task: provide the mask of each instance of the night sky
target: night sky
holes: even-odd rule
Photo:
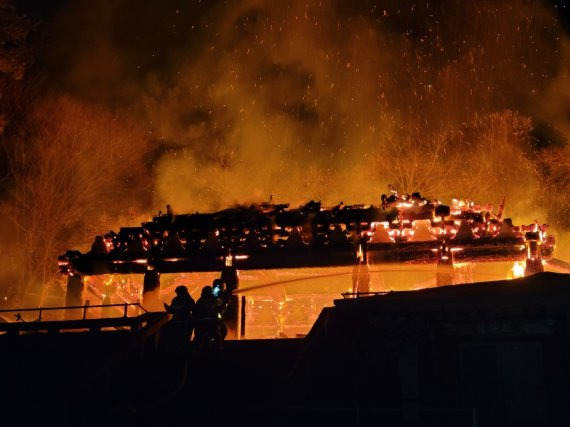
[[[66,91],[77,89],[72,79],[61,66],[83,48],[89,49],[97,36],[103,33],[126,55],[123,73],[124,80],[140,81],[153,72],[164,74],[178,67],[182,55],[185,61],[192,61],[192,57],[203,43],[215,36],[218,19],[232,4],[245,3],[218,0],[197,1],[168,0],[159,2],[115,1],[100,0],[95,2],[62,0],[45,1],[39,0],[15,0],[14,4],[19,12],[31,18],[38,26],[31,38],[37,53],[35,64],[51,83]],[[358,14],[376,19],[383,16],[383,11],[397,7],[398,2],[365,0],[358,2],[331,2],[339,5],[338,12],[347,16]],[[406,19],[387,24],[392,30],[404,33],[412,27],[420,34],[424,19],[428,22],[434,9],[444,15],[446,10],[461,8],[461,2],[436,1],[431,2],[432,11],[426,11],[427,16],[419,14],[419,18]],[[552,1],[527,1],[531,8],[537,5],[550,10],[566,34],[570,33],[570,10],[564,2]],[[105,94],[105,101],[117,102],[121,95]],[[421,3],[412,1],[401,3],[421,10]],[[107,86],[109,82],[105,75],[101,75],[102,85]],[[95,90],[89,96],[98,98],[103,95]],[[114,71],[112,58],[109,64],[104,64]],[[249,2],[254,5],[258,3],[278,4],[274,2]],[[69,24],[77,18],[77,25]],[[113,87],[113,91],[120,91],[120,87]]]

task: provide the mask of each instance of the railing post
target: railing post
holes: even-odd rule
[[[128,305],[126,302],[124,305],[124,315],[125,319],[127,317],[127,313]]]
[[[83,320],[87,319],[86,318],[86,316],[87,310],[90,304],[90,301],[88,300],[86,300],[84,305],[83,308]]]
[[[42,316],[42,307],[39,308],[39,313],[38,322],[41,322]]]
[[[242,295],[241,300],[240,315],[241,313],[240,320],[240,335],[237,339],[245,339],[246,327],[246,297]]]

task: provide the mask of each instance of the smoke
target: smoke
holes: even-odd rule
[[[433,198],[467,197],[497,203],[506,196],[508,214],[518,223],[541,217],[555,222],[568,207],[568,200],[552,205],[558,192],[568,190],[568,171],[547,161],[554,147],[567,154],[569,81],[567,38],[548,4],[536,0],[494,1],[293,1],[284,2],[264,0],[186,2],[173,0],[142,6],[134,0],[92,2],[83,1],[65,2],[48,31],[47,47],[38,58],[50,89],[128,113],[150,132],[153,146],[146,155],[155,193],[149,214],[169,203],[179,212],[224,208],[231,204],[267,200],[297,204],[313,199],[328,203],[376,203],[391,182],[407,193],[418,190]]]
[[[378,100],[378,73],[389,69],[390,55],[377,56],[383,42],[364,25],[358,29],[352,22],[338,24],[333,7],[320,5],[308,6],[301,2],[282,5],[266,3],[243,3],[226,12],[218,24],[215,37],[198,60],[184,65],[178,79],[170,87],[156,81],[151,94],[145,101],[160,135],[182,145],[161,158],[157,168],[157,188],[161,196],[185,209],[217,208],[235,202],[268,199],[271,193],[278,200],[296,203],[313,198],[335,203],[344,199],[376,192],[369,187],[374,186],[370,147],[383,125]]]
[[[402,191],[424,190],[430,197],[482,197],[496,202],[506,195],[512,206],[522,204],[520,211],[532,208],[535,191],[540,187],[529,143],[534,118],[542,113],[535,105],[547,92],[559,65],[558,30],[554,18],[536,4],[525,2],[514,4],[469,2],[460,4],[390,6],[371,2],[349,8],[344,2],[287,2],[249,1],[225,7],[212,25],[211,36],[188,61],[181,60],[175,75],[166,80],[154,75],[146,84],[143,101],[157,134],[171,148],[159,158],[155,168],[157,196],[161,203],[171,202],[181,210],[217,209],[232,203],[267,199],[271,193],[277,200],[299,203],[313,197],[326,203],[351,202],[375,202],[388,183],[407,181]],[[400,161],[405,166],[398,172],[391,169]]]

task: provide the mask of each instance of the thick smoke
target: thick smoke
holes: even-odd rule
[[[530,139],[535,120],[541,120],[540,105],[560,65],[560,39],[554,18],[536,4],[472,3],[394,6],[370,3],[350,8],[343,2],[255,2],[241,2],[218,10],[209,35],[187,62],[182,59],[174,75],[165,80],[156,75],[145,84],[144,105],[157,133],[171,149],[160,157],[155,168],[158,198],[186,211],[219,208],[232,203],[267,199],[271,193],[277,200],[298,203],[313,197],[326,203],[349,202],[375,202],[388,183],[398,183],[402,191],[422,190],[432,197],[466,196],[498,201],[505,195],[518,214],[538,207],[535,191],[540,187]]]
[[[506,195],[513,207],[520,198],[516,187],[539,188],[529,136],[536,121],[549,118],[542,107],[559,79],[563,60],[561,30],[553,15],[539,1],[473,2],[387,2],[259,1],[186,3],[173,1],[144,10],[133,2],[100,2],[95,11],[75,2],[63,13],[58,24],[59,34],[87,27],[96,31],[79,33],[79,46],[64,47],[56,57],[74,57],[62,80],[65,90],[112,105],[128,105],[148,123],[158,144],[152,160],[156,182],[156,204],[172,203],[179,211],[213,209],[233,203],[267,199],[271,194],[279,201],[301,202],[311,198],[327,202],[374,202],[389,182],[404,184],[402,191],[423,190],[433,197],[485,197],[496,202]],[[509,166],[513,174],[506,171],[505,158],[523,163]],[[391,170],[399,161],[406,166],[403,171]],[[522,178],[524,183],[507,183],[512,177]]]
[[[58,58],[74,58],[61,79],[63,89],[112,106],[127,106],[151,128],[157,147],[151,158],[155,183],[155,209],[169,202],[179,211],[217,209],[236,203],[273,199],[296,204],[313,198],[327,203],[376,202],[388,183],[397,184],[402,192],[421,191],[434,198],[467,197],[496,203],[506,196],[508,214],[525,221],[551,213],[551,222],[559,217],[557,209],[545,210],[543,150],[551,148],[550,136],[535,129],[556,129],[556,144],[566,150],[568,88],[566,36],[548,4],[533,0],[503,1],[422,2],[380,1],[349,2],[252,0],[236,2],[167,2],[142,9],[135,1],[99,2],[96,10],[75,2],[62,13],[54,34],[64,37],[74,30],[79,34],[77,45],[58,43]],[[61,71],[60,62],[51,66]]]
[[[549,5],[536,0],[494,1],[286,1],[194,1],[170,0],[143,5],[136,0],[65,1],[45,29],[45,45],[39,51],[36,66],[43,78],[40,85],[52,96],[68,95],[81,102],[130,116],[145,132],[150,144],[143,143],[146,172],[132,181],[132,195],[154,186],[154,199],[143,213],[150,214],[170,203],[179,212],[225,208],[232,204],[268,200],[298,204],[313,199],[328,203],[376,203],[390,183],[403,192],[421,191],[430,198],[468,197],[478,201],[497,203],[505,196],[508,214],[519,224],[539,217],[562,227],[567,225],[569,175],[567,136],[570,131],[569,108],[568,41]]]

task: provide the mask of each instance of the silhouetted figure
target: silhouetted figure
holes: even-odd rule
[[[232,294],[231,290],[227,289],[226,284],[221,278],[213,279],[212,286],[212,293],[218,300],[217,305],[218,303],[219,322],[220,336],[223,341],[227,335],[228,331],[227,327],[224,321],[224,314],[229,305],[231,301]]]
[[[195,306],[195,302],[189,293],[186,286],[178,286],[175,290],[176,295],[173,299],[170,305],[164,303],[165,310],[172,315],[171,330],[178,340],[182,343],[188,342],[192,334],[194,326],[192,316],[192,312]]]
[[[228,302],[232,292],[227,291],[225,283],[222,279],[218,278],[213,280],[212,285],[212,292],[214,296],[220,300],[219,303],[221,303],[220,309],[220,313],[224,314],[223,313],[224,309]]]
[[[194,310],[195,330],[194,342],[196,343],[198,352],[211,348],[221,350],[223,346],[221,310],[222,304],[221,300],[214,295],[212,286],[206,286],[202,289],[201,296],[197,302]]]

